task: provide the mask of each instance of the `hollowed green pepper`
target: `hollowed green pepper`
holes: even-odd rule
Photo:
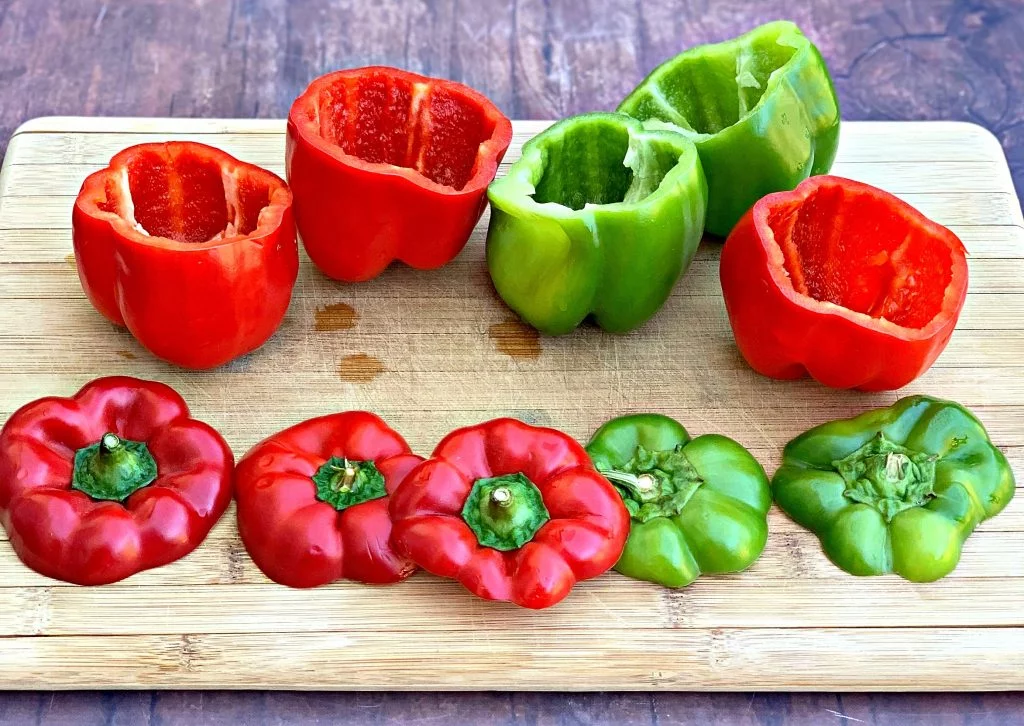
[[[621,334],[642,325],[664,304],[677,280],[689,266],[702,236],[708,189],[696,150],[691,142],[674,132],[645,130],[641,123],[623,114],[595,113],[564,119],[527,142],[506,176],[492,183],[488,191],[492,209],[487,238],[487,264],[497,292],[526,322],[548,335],[571,333],[589,314],[605,330]]]
[[[838,101],[828,70],[818,50],[791,21],[770,22],[730,41],[693,48],[658,66],[620,105],[618,110],[648,123],[651,127],[672,128],[696,142],[709,186],[707,232],[724,237],[755,202],[768,193],[792,189],[810,175],[824,174],[830,169],[837,150],[840,120]]]
[[[782,466],[771,481],[776,502],[792,519],[816,533],[827,556],[839,567],[855,576],[894,573],[914,582],[935,581],[956,568],[964,541],[980,522],[999,513],[1013,497],[1015,486],[1012,470],[1001,451],[991,443],[983,425],[964,406],[920,395],[901,399],[891,407],[873,410],[850,419],[831,422],[807,431],[785,446]]]
[[[691,584],[699,575],[738,572],[750,566],[762,553],[767,539],[767,514],[772,502],[767,476],[753,456],[737,442],[721,435],[702,435],[692,440],[683,426],[673,419],[657,414],[637,414],[612,419],[596,431],[586,448],[597,469],[617,487],[631,515],[631,528],[627,543],[615,569],[627,576],[676,588]]]

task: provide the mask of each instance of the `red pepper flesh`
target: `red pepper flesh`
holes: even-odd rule
[[[291,107],[287,128],[287,174],[295,196],[296,219],[301,239],[312,261],[329,277],[350,282],[368,280],[380,274],[395,259],[419,269],[434,269],[447,263],[461,252],[486,205],[485,193],[512,138],[511,122],[483,95],[462,84],[385,67],[370,67],[333,72],[315,80]]]
[[[71,398],[48,397],[32,402],[15,412],[0,431],[0,518],[16,552],[25,564],[43,575],[86,586],[115,582],[140,571],[175,561],[198,547],[230,503],[233,455],[224,440],[211,426],[191,418],[185,401],[172,389],[164,384],[125,377],[110,377],[92,381]],[[111,440],[145,446],[152,468],[146,478],[132,483],[123,500],[116,496],[98,499],[75,486],[82,483],[77,462],[98,444]]]
[[[238,528],[246,548],[258,567],[272,580],[293,587],[314,587],[345,578],[367,583],[392,583],[407,578],[416,568],[410,560],[394,553],[390,544],[392,526],[388,511],[388,496],[422,459],[411,453],[407,443],[380,418],[368,412],[345,412],[309,420],[275,434],[257,445],[237,464],[236,482]]]
[[[968,275],[964,245],[949,229],[929,220],[897,197],[870,186],[838,177],[818,176],[801,183],[794,191],[771,194],[758,201],[729,236],[722,250],[720,273],[725,302],[738,347],[749,364],[761,374],[782,380],[808,376],[830,387],[876,391],[902,388],[926,371],[945,348],[966,298]]]
[[[208,146],[190,141],[133,146],[117,154],[106,168],[86,178],[73,210],[73,236],[76,262],[83,287],[94,307],[114,324],[126,326],[142,345],[162,359],[189,368],[202,369],[220,365],[261,346],[279,327],[287,309],[298,271],[298,255],[291,209],[292,195],[280,177]]]
[[[594,469],[584,449],[570,437],[553,429],[534,427],[513,419],[499,419],[452,432],[437,446],[431,458],[413,470],[394,493],[390,506],[394,546],[432,574],[459,580],[468,590],[485,599],[507,601],[529,608],[548,608],[565,598],[577,581],[593,578],[611,568],[621,555],[629,529],[629,514],[613,486]],[[515,530],[515,540],[489,546],[481,543],[479,523],[467,514],[476,510],[475,489],[495,483],[506,491],[500,505],[510,492],[538,492],[543,505],[532,502],[533,514],[543,513]]]

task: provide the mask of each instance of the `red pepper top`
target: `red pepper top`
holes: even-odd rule
[[[71,398],[47,397],[31,403],[15,412],[0,431],[0,516],[16,552],[29,567],[51,577],[85,585],[115,582],[142,570],[169,563],[194,550],[230,504],[233,455],[221,436],[206,424],[191,418],[186,404],[174,390],[164,384],[125,377],[110,377],[92,381]]]
[[[740,351],[755,370],[775,378],[797,378],[808,375],[831,387],[870,390],[897,389],[911,382],[932,364],[950,338],[967,294],[968,271],[964,246],[952,231],[930,220],[899,198],[863,183],[832,176],[816,176],[804,181],[793,191],[770,194],[757,202],[732,232],[723,247],[720,270],[726,305]]]
[[[598,576],[617,562],[629,531],[629,514],[614,487],[595,470],[582,446],[557,430],[534,427],[513,419],[499,419],[452,432],[438,445],[430,459],[412,471],[392,497],[393,544],[423,568],[435,574],[456,579],[477,596],[494,600],[507,600],[529,608],[544,608],[560,602],[578,581]]]
[[[390,545],[391,523],[388,513],[388,496],[422,458],[411,453],[404,439],[377,416],[366,412],[344,412],[305,421],[274,435],[253,447],[238,464],[236,479],[239,532],[248,551],[261,570],[274,581],[294,587],[313,587],[344,578],[370,583],[393,583],[408,577],[416,569],[413,562],[394,553]]]
[[[188,368],[210,368],[260,347],[279,326],[289,303],[299,265],[291,207],[292,195],[284,181],[270,172],[238,160],[222,151],[193,141],[135,145],[116,154],[108,167],[86,178],[73,209],[73,234],[76,263],[83,288],[95,308],[113,323],[126,326],[141,343],[159,357]]]

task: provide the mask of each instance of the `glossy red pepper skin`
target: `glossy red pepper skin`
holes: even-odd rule
[[[261,346],[279,328],[289,304],[298,269],[298,254],[291,208],[292,196],[283,180],[260,168],[237,160],[221,151],[192,141],[137,145],[116,154],[108,167],[87,177],[76,201],[72,217],[75,258],[82,285],[93,306],[111,322],[126,327],[140,343],[158,357],[187,368],[202,369],[218,366]]]
[[[926,371],[944,349],[954,329],[967,292],[968,275],[965,250],[960,240],[951,232],[892,195],[870,186],[838,177],[818,176],[801,183],[794,191],[771,194],[758,201],[728,237],[721,254],[720,277],[728,314],[740,352],[757,372],[773,378],[792,379],[810,376],[827,386],[874,391],[902,388]]]
[[[229,505],[234,458],[226,442],[211,426],[190,417],[186,403],[172,388],[160,383],[125,377],[95,379],[70,398],[50,397],[31,402],[14,413],[0,432],[0,517],[15,550],[25,564],[44,575],[84,586],[116,582],[140,571],[170,563],[196,549]],[[75,451],[95,443],[107,432],[146,443],[157,465],[157,479],[120,502],[98,501],[71,487]]]
[[[584,449],[570,437],[553,429],[535,427],[513,419],[498,419],[452,432],[437,446],[431,458],[412,471],[391,498],[394,546],[426,570],[440,576],[459,580],[467,589],[481,598],[511,602],[531,609],[547,608],[563,600],[577,582],[595,577],[612,567],[621,555],[629,530],[629,515],[615,488],[594,469]],[[550,517],[523,546],[506,552],[482,546],[461,514],[476,480],[523,473],[539,490]]]
[[[378,417],[368,412],[345,412],[308,420],[271,436],[254,447],[239,462],[236,475],[237,523],[243,542],[255,563],[270,579],[285,585],[301,588],[318,586],[344,578],[366,583],[386,584],[403,580],[415,571],[415,564],[391,550],[390,540],[392,528],[387,496],[352,505],[339,512],[333,505],[319,499],[312,477],[332,456],[374,463],[384,477],[387,493],[393,492],[403,478],[424,459],[412,453],[403,438]]]
[[[335,72],[316,79],[291,107],[287,127],[287,175],[295,196],[296,219],[301,239],[312,261],[329,277],[349,282],[373,279],[396,259],[418,269],[433,269],[448,263],[462,250],[487,204],[485,193],[512,139],[511,123],[485,96],[462,84],[385,67],[368,67]]]

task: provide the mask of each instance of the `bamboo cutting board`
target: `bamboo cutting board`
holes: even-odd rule
[[[1024,495],[1018,494],[1004,513],[982,525],[966,544],[960,566],[945,580],[920,586],[892,577],[854,578],[826,561],[815,538],[773,509],[767,551],[748,572],[705,579],[677,592],[610,574],[580,585],[566,601],[549,611],[533,612],[474,599],[457,584],[421,574],[388,589],[345,583],[304,592],[272,584],[253,566],[237,536],[232,509],[195,553],[178,562],[110,586],[83,588],[49,580],[23,567],[6,541],[0,543],[0,688],[597,689],[983,690],[1024,688]],[[283,122],[59,118],[34,120],[11,140],[0,181],[0,421],[32,398],[71,394],[94,376],[123,374],[162,380],[181,391],[198,417],[221,429],[239,457],[260,438],[306,418],[349,408],[378,411],[423,455],[453,428],[504,415],[556,427],[583,441],[606,418],[633,411],[656,411],[678,417],[694,435],[718,431],[747,445],[772,474],[785,441],[814,424],[893,402],[899,395],[835,392],[811,382],[775,382],[747,369],[732,341],[717,278],[718,245],[707,242],[664,310],[642,330],[620,338],[589,327],[559,339],[539,338],[511,316],[490,287],[483,256],[484,219],[459,259],[435,273],[395,267],[373,282],[350,286],[329,282],[304,259],[291,308],[280,332],[261,350],[213,372],[186,372],[159,362],[90,308],[77,281],[70,236],[71,206],[83,178],[128,144],[171,139],[200,140],[283,175]],[[970,251],[971,288],[958,330],[931,372],[899,394],[922,392],[958,400],[978,413],[1024,483],[1024,223],[1003,154],[995,138],[976,126],[951,123],[847,123],[834,172],[885,188],[958,233]],[[544,122],[517,122],[509,163]]]

